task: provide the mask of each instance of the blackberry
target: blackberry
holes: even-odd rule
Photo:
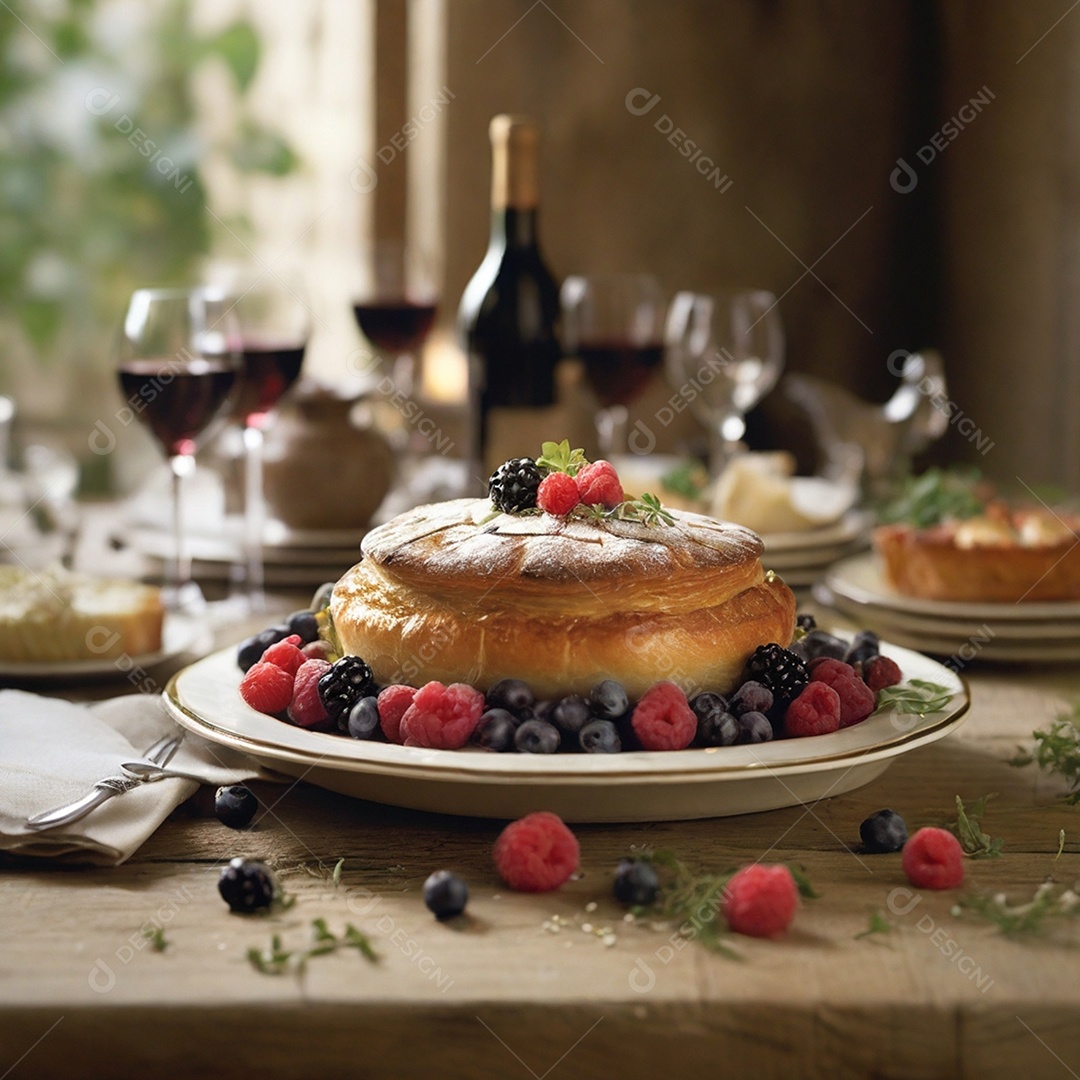
[[[238,857],[232,859],[229,864],[221,873],[218,884],[219,892],[234,913],[248,913],[271,906],[277,892],[277,883],[272,871],[263,863]]]
[[[808,671],[802,660],[795,654],[775,643],[758,646],[747,662],[744,674],[744,681],[756,681],[773,692],[775,705],[787,704],[799,694],[809,681]]]
[[[360,657],[346,656],[335,662],[318,681],[318,693],[326,712],[341,730],[345,730],[350,710],[363,698],[377,696],[378,692],[370,666]]]
[[[542,477],[535,461],[528,457],[509,460],[500,465],[490,477],[488,483],[488,493],[495,507],[503,512],[516,513],[535,508],[537,504],[537,493]]]

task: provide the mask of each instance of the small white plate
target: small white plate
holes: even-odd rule
[[[165,707],[181,725],[212,741],[245,752],[270,768],[355,797],[428,811],[479,817],[513,818],[538,809],[548,809],[573,822],[602,822],[676,820],[735,815],[800,804],[851,791],[879,777],[895,757],[943,737],[959,725],[971,702],[966,686],[955,672],[920,654],[893,646],[882,646],[908,677],[945,684],[954,694],[946,710],[925,716],[882,714],[833,734],[752,745],[667,752],[636,751],[610,755],[489,753],[478,749],[450,751],[413,748],[308,731],[252,710],[241,700],[234,648],[215,653],[176,674],[164,694]]]
[[[773,553],[788,552],[812,553],[822,548],[838,547],[848,544],[865,534],[869,524],[869,517],[864,511],[853,510],[846,512],[837,522],[820,527],[801,531],[762,534],[765,549],[766,560]]]

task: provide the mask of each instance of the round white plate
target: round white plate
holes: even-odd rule
[[[834,734],[753,745],[667,752],[630,752],[612,755],[491,753],[476,749],[450,751],[413,748],[308,731],[252,710],[240,698],[234,648],[215,653],[180,671],[170,682],[163,697],[168,711],[182,726],[214,742],[243,751],[270,768],[352,796],[415,809],[468,816],[510,818],[544,808],[576,822],[657,821],[727,816],[801,804],[850,791],[877,778],[897,756],[945,736],[960,723],[970,704],[968,689],[956,673],[923,655],[888,645],[882,649],[897,660],[906,676],[941,683],[954,692],[947,709],[924,717],[882,713]]]
[[[23,680],[69,680],[93,678],[113,678],[125,676],[137,668],[146,669],[187,652],[201,652],[210,647],[213,636],[205,621],[191,616],[166,612],[162,629],[162,648],[157,652],[116,659],[85,659],[69,661],[21,662],[0,660],[0,677]]]
[[[820,548],[846,545],[864,534],[869,524],[869,517],[864,511],[850,510],[835,523],[817,528],[801,531],[763,534],[762,539],[765,546],[766,557],[774,553],[793,551],[811,552]]]
[[[299,565],[351,565],[359,559],[360,532],[355,530],[348,536],[337,534],[341,542],[335,545],[317,544],[306,546],[295,544],[264,544],[262,551],[265,565]],[[225,535],[210,536],[196,533],[185,538],[185,543],[193,559],[200,562],[221,564],[228,567],[242,558],[236,538]],[[152,559],[163,562],[171,558],[173,541],[169,535],[153,530],[132,530],[116,538],[125,545]]]

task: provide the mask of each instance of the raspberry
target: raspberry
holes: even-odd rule
[[[882,689],[902,682],[902,673],[897,663],[890,658],[879,655],[863,662],[862,668],[862,678],[870,689],[876,693]]]
[[[262,656],[262,662],[271,663],[287,671],[291,676],[295,676],[296,672],[307,657],[300,651],[301,639],[299,635],[293,634],[281,641],[272,645],[266,649]]]
[[[614,466],[606,460],[600,460],[582,468],[577,474],[575,478],[581,502],[590,505],[601,505],[608,509],[613,509],[624,501],[624,492]]]
[[[293,676],[282,668],[270,663],[260,661],[251,667],[241,681],[239,688],[242,699],[252,708],[263,713],[279,713],[289,706],[293,692]]]
[[[956,837],[944,829],[928,827],[920,829],[907,841],[902,850],[902,866],[911,884],[919,888],[936,889],[949,889],[957,887],[963,882],[964,873],[962,849]]]
[[[484,710],[484,695],[472,687],[462,683],[456,683],[448,686],[433,680],[417,690],[412,703],[401,717],[399,735],[406,746],[415,746],[445,749],[458,749],[465,745],[476,726]]]
[[[787,708],[784,718],[784,729],[787,734],[794,737],[817,735],[836,731],[840,726],[841,700],[837,690],[822,681],[811,681]]]
[[[320,679],[332,666],[326,661],[313,658],[305,661],[297,671],[293,684],[292,700],[288,707],[288,717],[294,724],[306,728],[314,728],[324,724],[330,718],[319,694],[318,685]]]
[[[840,661],[827,659],[813,663],[811,673],[812,682],[819,682],[832,687],[839,696],[840,702],[839,727],[844,728],[866,719],[876,708],[876,694],[856,674],[851,666]]]
[[[737,871],[728,882],[723,894],[723,910],[730,929],[735,932],[757,937],[778,937],[786,930],[799,904],[798,890],[791,873],[786,866],[776,864],[752,864]]]
[[[539,485],[536,504],[541,510],[556,516],[566,516],[581,501],[577,484],[567,473],[550,473]]]
[[[688,747],[696,734],[697,718],[690,706],[683,691],[673,683],[665,681],[656,684],[648,690],[635,707],[632,716],[631,725],[643,748],[647,750],[678,750]]]
[[[569,879],[579,865],[579,845],[574,835],[556,814],[539,810],[507,825],[495,842],[493,853],[496,869],[504,881],[513,889],[526,892],[544,892],[556,889]]]
[[[315,658],[332,662],[335,657],[333,647],[328,641],[322,640],[308,643],[301,647],[301,652],[305,659]]]
[[[395,684],[385,687],[379,694],[377,699],[381,730],[388,740],[395,743],[400,743],[404,740],[400,733],[401,719],[412,704],[417,691],[411,686]]]

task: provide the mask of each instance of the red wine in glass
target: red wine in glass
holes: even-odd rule
[[[118,367],[120,383],[127,405],[141,418],[169,457],[194,454],[196,439],[216,417],[236,382],[236,370],[228,361],[210,358],[189,362],[179,370],[173,358],[126,359]]]
[[[584,365],[586,378],[602,406],[625,405],[635,400],[644,389],[652,372],[663,363],[663,343],[642,344],[613,340],[606,341],[580,342],[576,351]]]
[[[306,344],[267,343],[245,340],[241,346],[242,370],[241,382],[232,410],[232,416],[245,426],[264,426],[269,414],[279,400],[298,378],[301,370]]]
[[[436,312],[436,304],[432,302],[424,303],[400,299],[387,299],[358,302],[354,304],[354,312],[357,323],[362,333],[375,347],[395,354],[412,353],[424,343],[432,327]]]

